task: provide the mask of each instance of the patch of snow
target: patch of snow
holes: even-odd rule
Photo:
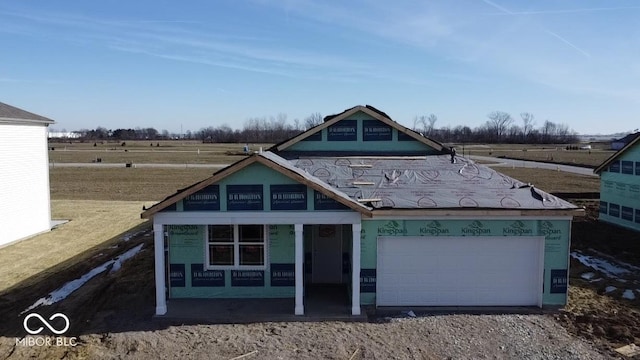
[[[605,292],[608,293],[612,292],[616,290],[617,290],[617,288],[613,286],[608,286],[605,288]]]
[[[570,256],[576,259],[584,265],[592,268],[596,270],[601,272],[607,276],[612,278],[616,278],[620,275],[631,273],[628,269],[621,267],[619,263],[614,264],[613,262],[600,258],[583,254],[577,251],[575,251],[570,253]]]
[[[122,238],[122,241],[127,242],[136,237],[142,234],[146,234],[143,236],[150,236],[151,232],[151,230],[143,230],[133,233],[129,233],[125,234]]]
[[[115,258],[104,263],[99,266],[92,269],[77,279],[68,282],[59,288],[53,291],[46,296],[39,299],[19,314],[21,315],[40,306],[51,305],[65,299],[71,294],[97,275],[102,273],[107,270],[110,266],[113,266],[111,272],[117,271],[121,267],[122,262],[136,255],[142,248],[144,244],[140,244]]]
[[[640,271],[640,267],[635,266],[625,262],[617,260],[613,257],[609,255],[596,250],[591,248],[588,249],[601,257],[610,259],[615,262],[631,270],[632,271]]]
[[[595,275],[596,274],[592,272],[589,272],[581,274],[581,278],[585,279],[586,280],[592,280]]]
[[[142,249],[143,245],[144,244],[141,244],[137,246],[120,255],[115,259],[113,261],[113,267],[112,267],[110,272],[112,273],[118,271],[121,267],[123,262],[131,258],[137,254]]]
[[[635,295],[631,289],[626,289],[623,294],[622,297],[629,300],[633,300],[635,299]]]
[[[603,280],[602,278],[599,278],[595,279],[588,281],[592,283],[595,282],[599,282]]]

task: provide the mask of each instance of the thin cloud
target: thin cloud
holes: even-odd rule
[[[556,14],[571,14],[575,13],[596,12],[608,11],[629,10],[636,10],[640,9],[640,6],[630,6],[626,7],[611,7],[589,8],[562,9],[554,10],[540,10],[518,11],[509,11],[508,14],[511,15],[533,15]],[[491,2],[486,0],[482,0],[486,3],[490,4]],[[493,4],[491,5],[495,7],[498,5]],[[504,10],[504,7],[499,9]],[[504,11],[501,12],[505,15]]]
[[[566,39],[556,33],[553,32],[549,30],[544,30],[547,34],[551,35],[562,42],[566,44],[585,56],[586,58],[590,58],[591,56],[589,53],[583,50]]]
[[[485,3],[501,11],[502,13],[510,15],[514,15],[515,13],[493,2],[488,0],[481,0]]]
[[[548,34],[551,35],[558,40],[567,45],[586,57],[589,58],[592,56],[589,53],[579,47],[560,35],[545,28],[541,29]],[[489,0],[481,0],[485,3],[499,10],[505,14],[510,15],[519,15],[515,12],[513,12]]]
[[[370,70],[366,64],[348,60],[342,57],[311,51],[306,52],[286,47],[278,49],[276,40],[236,35],[213,35],[196,30],[191,26],[199,22],[184,20],[122,20],[93,18],[80,15],[53,13],[49,14],[8,12],[0,11],[4,15],[25,20],[30,23],[32,29],[47,37],[50,32],[45,26],[54,26],[69,32],[68,36],[63,37],[64,41],[77,41],[88,46],[100,46],[115,50],[214,66],[292,77],[305,76],[304,72],[313,71],[336,72],[340,71],[357,72]],[[265,47],[265,42],[272,46]]]

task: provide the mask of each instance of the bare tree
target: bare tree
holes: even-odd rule
[[[436,123],[438,119],[436,115],[432,113],[426,118],[426,122],[427,132],[426,132],[428,136],[432,136],[434,132],[435,123]]]
[[[426,116],[422,115],[420,116],[415,116],[413,120],[413,130],[420,133],[424,135],[426,135],[426,127],[427,129],[426,120]]]
[[[513,121],[511,115],[505,112],[499,111],[493,111],[488,116],[489,120],[487,125],[492,131],[496,136],[498,140],[502,138]]]
[[[304,119],[304,125],[306,129],[316,126],[323,123],[323,118],[321,114],[317,112],[316,113],[312,113],[311,115]]]
[[[522,112],[520,115],[522,119],[523,123],[522,132],[523,138],[526,139],[529,135],[533,129],[534,123],[534,115],[531,113],[526,112]]]
[[[413,130],[421,133],[425,136],[432,136],[434,132],[435,123],[437,122],[437,116],[433,113],[427,116],[423,115],[419,116],[415,116],[413,122]]]
[[[556,133],[557,125],[549,120],[545,120],[545,121],[542,128],[542,133],[543,141],[546,142],[551,142]]]

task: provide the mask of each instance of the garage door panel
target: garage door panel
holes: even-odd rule
[[[382,237],[378,241],[378,261],[377,304],[381,306],[498,306],[539,305],[541,287],[543,238],[530,237]]]

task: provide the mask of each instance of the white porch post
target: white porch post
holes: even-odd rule
[[[164,233],[163,224],[153,222],[154,238],[155,270],[156,301],[156,315],[165,315],[167,311],[165,289],[165,268],[166,270],[165,262],[164,239]]]
[[[303,281],[304,273],[303,262],[304,258],[303,241],[303,224],[294,224],[295,234],[295,308],[294,315],[304,315],[303,292]]]
[[[360,282],[361,260],[361,223],[354,223],[352,226],[353,239],[352,240],[352,315],[361,315],[360,302]]]

